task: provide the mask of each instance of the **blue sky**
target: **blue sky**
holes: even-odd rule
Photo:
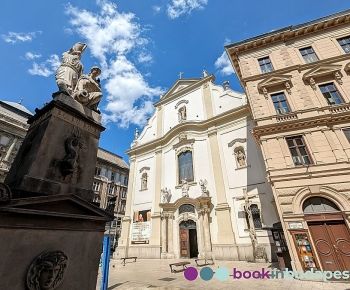
[[[253,0],[238,1],[230,0],[122,0],[118,1],[94,0],[57,1],[37,0],[27,1],[14,0],[3,2],[0,14],[0,47],[2,70],[0,70],[1,88],[0,99],[18,102],[22,97],[24,105],[32,111],[51,100],[51,94],[57,90],[54,78],[54,72],[62,53],[78,40],[88,44],[88,49],[82,59],[86,73],[93,64],[103,68],[102,82],[104,98],[99,106],[104,115],[106,130],[102,135],[100,142],[101,147],[121,155],[127,160],[125,153],[132,141],[135,127],[142,128],[146,121],[153,111],[153,104],[177,79],[180,71],[184,78],[200,77],[203,69],[215,74],[217,84],[229,79],[232,89],[243,91],[232,71],[223,52],[225,43],[238,41],[282,27],[307,21],[350,8],[349,2],[345,0],[302,0],[285,1],[269,0],[265,1]]]

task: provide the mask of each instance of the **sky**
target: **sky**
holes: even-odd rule
[[[125,151],[129,148],[134,136],[135,127],[141,130],[154,111],[153,104],[178,80],[180,71],[183,78],[200,78],[204,69],[215,76],[217,85],[228,80],[234,90],[243,91],[224,51],[224,45],[278,29],[287,26],[305,22],[350,8],[350,3],[346,0],[268,0],[264,1],[258,0],[113,0],[75,0],[69,1],[49,0],[34,0],[28,1],[12,0],[3,2],[0,12],[0,56],[2,67],[0,71],[1,86],[0,99],[9,101],[20,102],[33,112],[51,100],[51,96],[57,89],[54,75],[62,54],[77,42],[87,43],[88,47],[82,57],[85,73],[89,72],[90,67],[96,65],[102,68],[101,81],[103,96],[99,107],[103,116],[103,123],[106,129],[102,134],[100,141],[101,147],[119,155],[128,161]]]

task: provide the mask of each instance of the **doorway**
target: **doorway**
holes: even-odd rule
[[[198,250],[197,235],[196,224],[193,220],[190,220],[186,221],[182,221],[179,225],[180,247],[180,257],[183,258],[189,258],[198,257]]]
[[[315,246],[315,249],[319,257],[323,271],[342,271],[350,269],[350,234],[340,210],[334,203],[327,199],[320,197],[313,197],[306,200],[303,207],[304,214],[308,224],[309,230]]]

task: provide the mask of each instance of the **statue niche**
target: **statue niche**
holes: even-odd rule
[[[234,153],[236,161],[238,168],[246,167],[246,155],[243,147],[241,146],[234,148]]]

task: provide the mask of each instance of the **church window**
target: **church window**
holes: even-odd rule
[[[193,164],[192,153],[189,149],[188,151],[183,152],[178,155],[178,159],[179,177],[179,184],[181,184],[182,180],[186,180],[188,182],[194,181],[193,168]]]

